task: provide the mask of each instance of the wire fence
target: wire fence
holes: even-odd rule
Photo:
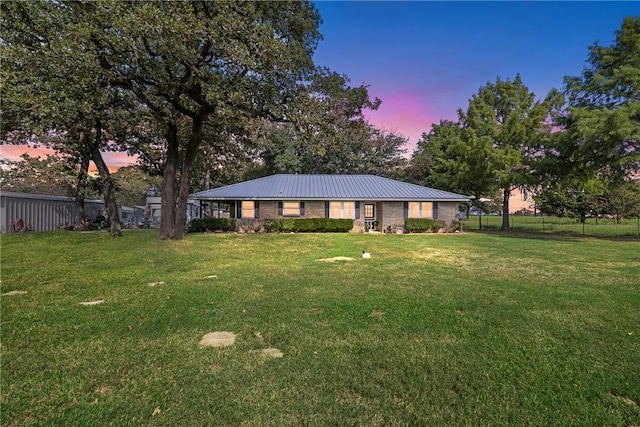
[[[577,219],[546,216],[533,216],[509,215],[509,229],[524,231],[554,234],[573,234],[595,236],[631,236],[640,237],[640,217],[623,219],[618,223],[615,219],[605,218],[587,218],[585,222],[581,222]],[[501,230],[503,220],[502,216],[472,216],[462,220],[462,228],[468,230]]]

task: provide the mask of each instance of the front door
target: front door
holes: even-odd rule
[[[364,215],[365,225],[366,231],[376,230],[376,211],[375,204],[371,203],[364,203]]]

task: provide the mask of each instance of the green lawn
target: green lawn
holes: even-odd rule
[[[1,425],[108,425],[243,426],[506,425],[640,426],[640,242],[623,240],[531,235],[467,233],[443,235],[294,234],[266,235],[189,234],[183,241],[159,241],[155,231],[129,231],[120,239],[101,233],[53,232],[2,236]],[[236,333],[235,345],[222,348],[203,347],[199,343],[204,334],[217,330]],[[271,347],[282,351],[282,358],[266,357],[262,351]],[[353,261],[322,262],[331,257],[354,257]],[[82,306],[79,302],[105,300],[100,305]],[[362,250],[371,251],[372,259],[361,259]]]
[[[618,223],[613,219],[604,218],[604,219],[587,218],[584,223],[580,223],[578,219],[543,216],[532,216],[510,215],[510,227],[514,230],[542,233],[583,235],[592,236],[627,236],[640,237],[640,218],[627,218]],[[467,230],[499,230],[502,225],[502,216],[472,216],[462,221],[462,229]]]

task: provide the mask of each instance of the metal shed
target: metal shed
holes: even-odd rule
[[[0,233],[14,233],[12,223],[20,218],[27,226],[27,230],[38,231],[54,230],[74,224],[75,210],[75,200],[70,197],[10,192],[3,191],[0,195]],[[101,200],[85,200],[85,214],[92,219],[101,214],[105,203]],[[119,205],[118,210],[121,216],[121,206]]]

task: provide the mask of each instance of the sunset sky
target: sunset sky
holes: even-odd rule
[[[456,119],[459,107],[465,110],[472,95],[488,82],[494,82],[499,75],[502,79],[513,78],[519,73],[525,85],[541,99],[553,88],[562,89],[563,76],[580,74],[588,57],[588,48],[596,41],[605,46],[613,45],[624,16],[640,16],[640,3],[636,2],[402,2],[355,2],[316,2],[324,21],[320,29],[325,38],[319,45],[315,56],[316,64],[327,66],[350,77],[353,85],[368,84],[370,94],[383,100],[379,110],[368,114],[370,121],[379,127],[400,133],[409,139],[411,151],[423,132],[428,132],[432,124],[444,119]]]
[[[596,41],[605,46],[611,45],[624,17],[640,15],[640,5],[636,2],[418,2],[318,1],[316,5],[323,19],[320,30],[324,37],[317,49],[314,58],[316,63],[348,76],[353,86],[368,85],[370,96],[382,99],[380,110],[367,113],[370,122],[380,128],[399,133],[409,139],[408,149],[410,154],[423,132],[428,132],[432,124],[444,119],[455,119],[458,108],[466,109],[469,98],[488,82],[494,82],[499,75],[502,79],[513,78],[519,73],[525,85],[541,99],[553,88],[562,89],[563,77],[567,75],[579,75],[588,57],[588,47]],[[26,148],[5,145],[0,147],[0,157],[15,160]],[[131,162],[131,158],[108,152],[105,157],[112,169]]]

